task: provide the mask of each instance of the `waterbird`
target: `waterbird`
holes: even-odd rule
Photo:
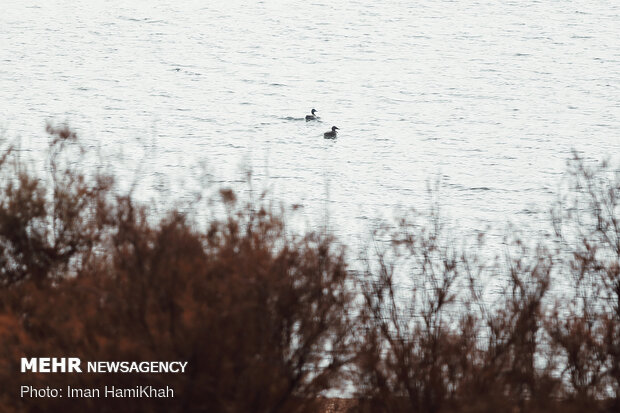
[[[306,115],[305,118],[306,121],[309,121],[318,119],[317,115],[316,117],[315,115],[316,109],[313,108],[311,111],[311,115]]]
[[[327,139],[333,139],[337,137],[337,132],[335,131],[339,129],[339,128],[335,126],[332,126],[331,131],[325,132],[324,134],[324,138]]]

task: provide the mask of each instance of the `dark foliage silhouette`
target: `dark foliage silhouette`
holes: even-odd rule
[[[358,262],[347,263],[344,246],[320,232],[296,231],[287,226],[290,211],[271,205],[263,195],[247,201],[230,189],[220,189],[216,204],[193,204],[201,213],[171,208],[162,216],[118,189],[113,176],[95,172],[76,133],[65,126],[47,126],[50,142],[45,175],[32,173],[11,145],[0,151],[0,412],[60,412],[80,410],[98,412],[320,412],[324,411],[375,412],[541,412],[620,411],[620,173],[605,163],[591,166],[577,156],[569,162],[566,190],[549,217],[550,236],[539,241],[521,239],[515,230],[500,247],[487,245],[483,233],[471,239],[453,236],[438,209],[405,217],[395,226],[386,225],[375,233],[361,272]],[[20,374],[20,357],[79,357],[84,361],[188,361],[185,374]],[[53,398],[20,398],[20,386],[89,388],[145,386],[172,387],[176,393],[173,399]]]
[[[205,231],[179,211],[172,211],[158,223],[150,223],[147,208],[136,204],[131,197],[114,194],[112,178],[97,176],[90,178],[77,171],[62,168],[62,153],[76,149],[76,135],[66,128],[51,128],[51,189],[25,172],[4,171],[8,176],[0,204],[0,278],[2,282],[0,319],[2,411],[72,411],[77,408],[98,411],[135,411],[283,412],[308,411],[324,390],[334,388],[341,368],[351,357],[348,346],[350,322],[347,317],[352,297],[346,286],[348,278],[343,252],[330,238],[311,233],[296,235],[286,228],[281,215],[263,201],[238,205],[232,191],[221,191],[229,213],[224,219],[212,219]],[[189,371],[183,375],[133,374],[111,376],[92,374],[18,374],[21,357],[73,356],[86,360],[188,360]],[[138,385],[171,386],[177,392],[174,400],[155,401],[144,399],[35,399],[18,397],[21,383],[38,387],[129,387]]]

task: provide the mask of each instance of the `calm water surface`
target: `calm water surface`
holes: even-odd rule
[[[503,225],[508,219],[534,229],[543,220],[573,147],[592,160],[620,154],[620,2],[608,1],[329,1],[269,1],[265,2],[166,0],[133,1],[3,0],[0,16],[0,121],[7,137],[21,136],[23,149],[36,155],[47,146],[43,128],[46,120],[68,121],[80,131],[87,144],[102,151],[104,160],[128,176],[135,174],[135,163],[143,163],[140,175],[143,196],[169,185],[169,197],[181,197],[201,175],[199,164],[206,162],[211,181],[245,189],[243,168],[253,169],[255,187],[270,187],[275,199],[303,204],[307,220],[317,222],[328,212],[334,231],[347,238],[367,233],[375,218],[389,216],[395,209],[425,206],[427,181],[440,177],[443,184],[442,199],[446,212],[466,229]],[[337,141],[325,141],[321,135],[333,125],[342,128]],[[316,107],[323,121],[305,123],[303,116]]]

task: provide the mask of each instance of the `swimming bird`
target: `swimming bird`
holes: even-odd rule
[[[337,132],[335,131],[339,129],[339,128],[335,126],[332,126],[331,131],[325,132],[324,134],[324,138],[327,139],[333,139],[337,137]]]
[[[305,120],[308,121],[315,120],[319,118],[316,116],[315,115],[316,109],[312,109],[311,111],[311,115],[306,115]]]

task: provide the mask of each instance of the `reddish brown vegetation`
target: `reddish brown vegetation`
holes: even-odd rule
[[[571,161],[569,197],[556,209],[554,249],[512,241],[506,259],[490,261],[483,242],[462,247],[446,232],[439,215],[432,214],[426,225],[410,219],[377,235],[377,240],[390,241],[368,256],[364,275],[349,269],[343,252],[332,239],[313,233],[296,235],[285,224],[285,217],[264,202],[242,203],[231,190],[221,190],[221,200],[228,212],[226,218],[212,218],[204,229],[187,214],[172,210],[159,222],[129,195],[117,195],[112,178],[77,169],[68,157],[83,156],[76,134],[67,128],[48,127],[51,138],[48,179],[28,174],[9,148],[0,159],[0,412],[110,411],[161,412],[291,412],[332,410],[356,412],[487,412],[619,411],[620,405],[620,224],[619,220],[620,178],[606,167],[589,170],[579,158]],[[79,357],[83,360],[188,360],[187,374],[19,374],[20,357]],[[174,399],[35,399],[18,397],[20,384],[37,387],[170,386],[176,391]],[[324,398],[337,389],[353,390],[356,401]],[[555,282],[569,281],[575,291],[550,294]],[[490,295],[486,283],[504,286],[500,294]]]
[[[261,205],[236,206],[232,193],[222,193],[230,212],[225,220],[213,220],[203,232],[183,214],[172,212],[158,223],[149,223],[146,208],[135,205],[130,197],[116,197],[111,191],[111,178],[100,177],[90,180],[77,171],[61,170],[58,149],[73,135],[52,129],[53,190],[49,190],[39,181],[22,172],[6,182],[0,203],[1,298],[0,319],[0,363],[0,411],[132,411],[287,412],[312,410],[312,404],[298,400],[316,400],[320,393],[335,386],[341,366],[350,359],[348,344],[351,325],[345,314],[349,313],[351,295],[346,286],[348,275],[342,252],[330,239],[311,233],[302,236],[288,235],[283,221]],[[21,357],[75,356],[87,360],[188,360],[189,373],[173,375],[19,374],[19,362]],[[149,385],[173,387],[176,394],[173,400],[125,399],[117,403],[110,399],[20,399],[19,385],[88,387]]]
[[[603,164],[590,169],[577,156],[569,164],[569,193],[554,211],[553,222],[557,235],[553,240],[557,248],[529,247],[517,239],[509,244],[509,253],[501,265],[489,265],[479,261],[481,254],[464,248],[455,248],[456,243],[443,232],[441,219],[433,215],[429,226],[420,226],[408,221],[387,236],[393,244],[379,253],[378,265],[371,262],[362,289],[366,302],[363,321],[366,331],[358,350],[360,412],[494,412],[498,411],[543,412],[620,411],[620,391],[618,375],[620,363],[620,220],[620,174]],[[485,298],[483,282],[505,279],[500,299],[491,306]],[[549,291],[553,281],[574,286],[574,292],[558,290],[550,297]],[[394,264],[404,256],[404,263]]]

